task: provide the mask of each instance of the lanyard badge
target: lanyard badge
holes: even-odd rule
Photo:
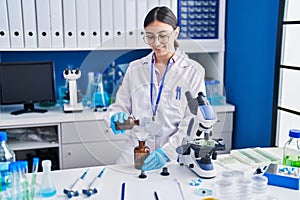
[[[164,84],[165,77],[170,65],[170,59],[168,62],[165,68],[161,82],[159,88],[158,95],[156,99],[155,105],[154,106],[153,97],[153,87],[155,87],[153,79],[154,79],[154,55],[153,53],[151,64],[151,68],[150,81],[151,79],[150,86],[150,100],[152,111],[152,120],[155,121],[155,118],[158,107],[158,103],[159,104],[162,91]]]

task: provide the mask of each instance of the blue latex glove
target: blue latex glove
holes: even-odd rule
[[[142,170],[147,171],[162,168],[169,159],[164,152],[162,148],[160,148],[150,153],[146,159],[145,158],[144,165],[142,166]]]
[[[115,122],[123,123],[125,122],[123,121],[128,119],[128,114],[125,112],[119,112],[111,116],[110,121],[110,125],[114,134],[116,135],[122,133],[120,134],[125,134],[125,130],[116,130]]]

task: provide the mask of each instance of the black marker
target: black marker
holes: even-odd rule
[[[159,200],[158,195],[156,191],[154,191],[154,194],[155,200]]]

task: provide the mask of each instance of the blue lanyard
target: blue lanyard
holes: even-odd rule
[[[151,105],[153,116],[154,118],[156,115],[156,113],[158,108],[158,104],[159,104],[162,91],[164,84],[165,77],[170,65],[170,62],[171,58],[168,62],[164,71],[163,75],[159,89],[158,95],[156,100],[156,104],[154,106],[153,103],[153,87],[155,86],[153,81],[154,71],[154,53],[152,58],[151,65],[151,71],[150,80],[151,78],[150,87],[150,99]]]

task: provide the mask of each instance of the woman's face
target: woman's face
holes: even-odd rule
[[[157,57],[164,56],[171,54],[173,54],[175,50],[174,44],[174,40],[177,39],[178,33],[178,29],[177,27],[174,31],[171,25],[155,20],[155,21],[151,23],[146,27],[145,28],[145,42],[152,48],[155,53],[156,58]]]

